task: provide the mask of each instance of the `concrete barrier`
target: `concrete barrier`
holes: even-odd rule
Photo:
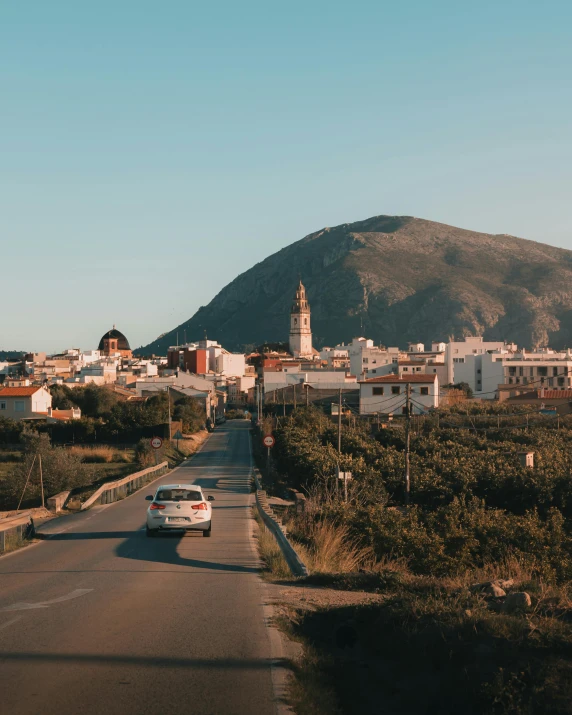
[[[257,470],[254,470],[254,477],[256,489],[256,502],[259,513],[263,521],[267,527],[273,534],[293,575],[299,577],[304,577],[308,575],[308,569],[301,559],[288,539],[285,528],[277,520],[268,502],[266,492],[261,489],[261,485]]]
[[[168,471],[168,462],[166,461],[160,464],[135,473],[116,481],[106,483],[100,486],[81,506],[81,510],[85,510],[97,503],[104,504],[109,504],[124,498],[138,490],[147,484]]]
[[[31,512],[27,511],[13,516],[0,519],[0,553],[4,552],[10,540],[15,538],[19,540],[29,538],[33,538],[34,534],[34,526]]]
[[[71,492],[70,490],[59,493],[47,499],[46,502],[48,510],[57,513],[61,511],[68,499]]]

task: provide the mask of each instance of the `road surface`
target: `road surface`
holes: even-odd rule
[[[269,632],[265,624],[259,564],[251,536],[249,480],[250,467],[248,423],[229,422],[212,434],[200,453],[173,472],[121,502],[53,522],[51,539],[0,559],[0,711],[6,715],[95,714],[101,715],[186,714],[274,713]],[[213,537],[165,535],[149,540],[144,531],[147,494],[153,493],[159,483],[196,482],[213,496]]]

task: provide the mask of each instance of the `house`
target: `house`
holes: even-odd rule
[[[504,400],[506,404],[515,405],[525,405],[529,406],[534,410],[555,412],[555,414],[564,415],[572,413],[572,389],[549,389],[545,388],[531,389],[522,388],[522,392],[509,397]]]
[[[0,390],[0,417],[10,418],[15,420],[34,419],[46,419],[48,412],[52,405],[52,395],[44,386],[25,386],[23,387],[5,387]]]
[[[422,414],[430,409],[439,407],[439,380],[437,374],[405,374],[399,375],[386,375],[359,381],[360,391],[359,412],[364,415],[382,413],[398,413],[402,414],[406,412],[407,389],[410,388],[411,414]]]
[[[77,420],[81,419],[81,410],[77,406],[70,409],[64,410],[53,409],[49,406],[46,420],[48,424],[53,424],[61,422],[67,422],[73,420]]]

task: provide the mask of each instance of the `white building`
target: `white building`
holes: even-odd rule
[[[229,377],[241,377],[245,375],[246,362],[244,354],[235,353],[231,353],[223,349],[218,355],[215,360],[215,373]]]
[[[291,309],[289,347],[291,354],[297,357],[304,357],[309,358],[313,357],[311,325],[310,322],[310,307],[306,297],[306,292],[304,286],[300,280]]]
[[[446,344],[445,361],[447,366],[448,380],[448,384],[456,384],[462,382],[467,382],[473,390],[471,381],[467,380],[467,371],[461,366],[467,362],[466,358],[471,355],[483,355],[490,351],[495,351],[516,349],[516,345],[507,345],[503,342],[485,342],[482,337],[467,337],[462,341],[452,341]],[[473,380],[476,390],[479,388],[478,381]]]
[[[410,388],[410,405],[412,414],[422,414],[430,409],[439,407],[439,380],[436,374],[430,375],[416,374],[414,375],[387,375],[360,381],[360,414],[371,414],[386,413],[402,414],[406,413],[407,391],[408,385]]]

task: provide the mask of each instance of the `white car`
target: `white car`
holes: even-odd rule
[[[148,507],[146,519],[146,532],[149,537],[156,536],[160,531],[179,530],[191,531],[193,530],[202,531],[204,537],[210,537],[212,528],[212,509],[209,502],[214,501],[214,496],[205,497],[201,487],[193,484],[176,484],[159,486],[154,496],[148,495],[146,499],[152,502]]]

